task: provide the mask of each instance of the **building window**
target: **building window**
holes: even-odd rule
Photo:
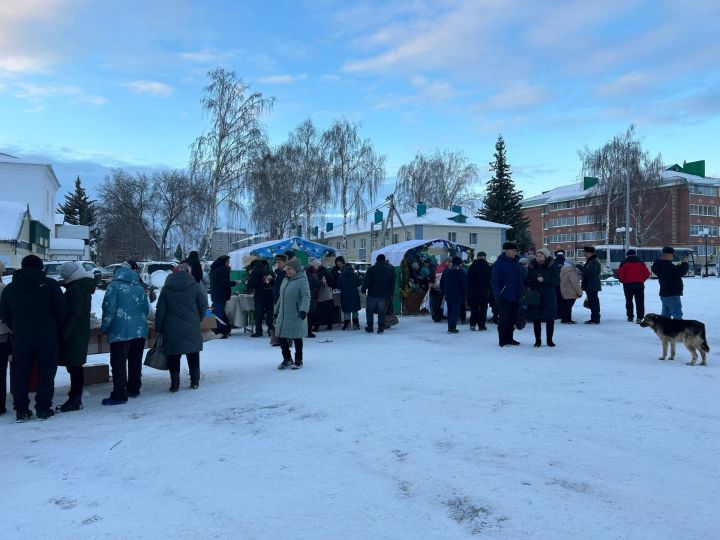
[[[394,233],[392,236],[392,243],[395,244],[399,242],[399,235],[398,233]]]
[[[356,241],[354,238],[352,241],[352,249],[356,249]]]
[[[550,211],[555,211],[575,208],[575,201],[566,201],[564,202],[554,203],[550,205]]]
[[[696,245],[690,247],[696,252],[698,256],[706,256],[705,249],[705,245]],[[708,245],[707,248],[709,256],[713,257],[717,256],[718,250],[718,246],[714,245]]]
[[[710,216],[717,217],[718,215],[718,206],[696,205],[691,204],[690,207],[690,215]]]
[[[575,242],[575,234],[557,234],[555,235],[551,235],[545,238],[544,241],[545,244],[554,243],[558,243]]]
[[[691,184],[689,187],[689,193],[692,194],[710,196],[717,196],[718,192],[717,188],[713,186],[702,185],[698,185]]]
[[[604,231],[593,231],[589,232],[578,233],[577,237],[577,241],[581,242],[590,241],[599,241],[604,239]]]
[[[549,228],[553,228],[569,226],[575,226],[575,216],[572,217],[556,218],[549,220]]]
[[[580,208],[584,207],[593,206],[600,204],[600,200],[596,197],[590,197],[582,199],[581,199],[577,201],[577,207]]]
[[[704,236],[704,230],[707,229],[709,233],[709,236],[714,237],[718,237],[718,226],[694,225],[690,225],[690,230],[689,232],[690,236]]]
[[[360,241],[360,248],[362,249],[366,248],[366,238],[361,238]]]
[[[584,253],[583,249],[577,249],[575,253],[575,258],[579,260],[582,260],[584,257]]]
[[[577,225],[585,225],[594,224],[599,221],[597,216],[592,214],[588,215],[582,215],[577,217]]]
[[[478,242],[478,237],[477,233],[469,233],[469,244],[472,245],[476,245]]]
[[[448,241],[455,242],[457,242],[457,233],[455,232],[448,232]]]
[[[335,246],[337,250],[340,250],[341,246],[341,242],[340,241],[336,241]]]

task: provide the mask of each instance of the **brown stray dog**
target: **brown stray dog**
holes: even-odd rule
[[[699,350],[701,357],[701,365],[706,366],[706,355],[710,350],[706,340],[705,325],[701,322],[694,320],[674,319],[654,314],[647,314],[639,326],[649,327],[656,333],[662,344],[663,354],[657,359],[665,360],[667,356],[668,343],[671,346],[670,361],[675,359],[675,343],[681,340],[691,354],[691,359],[686,365],[695,365]]]

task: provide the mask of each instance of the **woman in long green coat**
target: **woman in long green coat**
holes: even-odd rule
[[[301,266],[299,259],[293,257],[285,266],[286,277],[281,284],[279,296],[274,308],[274,313],[277,318],[275,325],[275,332],[280,341],[283,359],[277,369],[284,369],[288,367],[299,370],[303,365],[303,337],[307,335],[308,330],[307,315],[310,305],[310,289],[307,277]],[[290,343],[292,339],[296,352],[294,363],[290,350]]]
[[[82,409],[82,397],[84,382],[83,366],[87,360],[87,353],[90,334],[90,319],[92,295],[95,291],[95,281],[93,272],[85,271],[78,262],[67,262],[60,267],[60,275],[66,288],[65,295],[69,308],[69,315],[62,328],[60,339],[60,351],[58,364],[66,367],[69,374],[71,383],[68,400],[55,409],[60,412],[76,411]]]

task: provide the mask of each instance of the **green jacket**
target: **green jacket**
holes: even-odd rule
[[[306,273],[301,271],[296,273],[293,277],[284,279],[281,286],[278,300],[275,305],[274,312],[277,317],[275,328],[276,336],[280,338],[302,338],[307,336],[307,318],[301,320],[299,312],[308,312],[310,305],[310,290]]]
[[[86,363],[89,338],[91,333],[90,328],[91,299],[95,289],[95,282],[93,278],[86,277],[71,282],[66,285],[65,297],[69,308],[69,314],[61,329],[60,338],[60,347],[58,364],[70,367],[81,366]]]
[[[204,316],[208,308],[207,295],[202,286],[195,281],[191,274],[181,271],[170,274],[167,278],[159,296],[156,307],[155,327],[157,332],[163,334],[163,349],[166,354],[175,355],[192,353],[202,351],[203,343],[200,327],[201,320]]]

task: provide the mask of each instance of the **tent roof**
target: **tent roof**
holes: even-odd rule
[[[407,252],[422,246],[442,247],[454,248],[456,252],[467,252],[472,248],[440,238],[429,240],[416,239],[401,242],[383,247],[372,252],[371,257],[371,261],[375,261],[376,257],[380,254],[384,254],[388,262],[395,266],[399,265]]]
[[[283,253],[290,249],[294,249],[306,252],[308,255],[321,258],[327,255],[335,255],[336,251],[332,248],[306,239],[298,236],[288,238],[263,242],[229,252],[231,267],[238,269],[244,267],[243,259],[252,256],[263,258],[269,258],[278,253]]]

